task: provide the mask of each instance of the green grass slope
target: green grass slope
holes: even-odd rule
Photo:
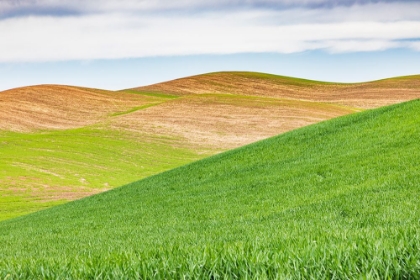
[[[356,114],[313,125],[159,174],[108,192],[0,223],[0,277],[9,279],[32,278],[73,278],[78,279],[113,278],[117,279],[234,278],[345,279],[349,278],[420,279],[420,137],[420,100]]]
[[[193,150],[177,145],[179,140],[173,137],[156,136],[111,129],[98,126],[91,126],[83,128],[29,133],[23,133],[0,131],[0,221],[19,216],[100,192],[183,165],[206,156],[206,154],[199,155]]]

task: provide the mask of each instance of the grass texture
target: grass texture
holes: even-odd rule
[[[177,139],[167,137],[136,134],[123,131],[92,127],[60,131],[50,131],[31,133],[0,132],[0,221],[66,202],[70,200],[119,186],[196,160],[206,155],[199,155],[194,151],[184,147],[176,146]]]
[[[0,223],[0,278],[15,279],[83,279],[248,279],[252,278],[305,279],[420,279],[420,154],[420,100],[356,114],[313,125],[180,167],[104,193]]]

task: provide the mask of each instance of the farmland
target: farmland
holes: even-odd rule
[[[0,134],[1,157],[0,162],[0,220],[22,215],[55,205],[111,189],[119,186],[123,183],[140,179],[204,157],[205,153],[198,155],[195,151],[185,148],[173,146],[177,139],[166,137],[135,134],[127,132],[93,127],[84,128],[28,133],[4,132]]]
[[[167,278],[291,278],[295,279],[396,278],[416,279],[420,277],[420,235],[419,150],[420,100],[409,102],[341,117],[302,128],[182,166],[106,192],[0,223],[0,277],[11,279],[26,278]]]
[[[419,86],[420,76],[402,77],[358,84],[345,84],[327,83],[259,73],[241,72],[222,72],[189,77],[145,87],[115,91],[56,85],[42,85],[13,89],[0,93],[0,220],[8,219],[108,190],[206,157],[301,127],[340,116],[420,97]]]

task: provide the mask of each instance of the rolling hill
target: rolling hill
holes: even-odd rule
[[[181,95],[215,93],[256,96],[308,101],[332,103],[359,108],[374,108],[397,103],[417,98],[419,98],[420,75],[393,78],[370,82],[346,84],[340,83],[329,83],[254,72],[218,72],[188,77],[144,87],[134,88],[140,91],[162,92]]]
[[[418,279],[420,275],[420,188],[420,154],[419,130],[420,116],[420,99],[351,115],[309,126],[177,168],[107,192],[0,223],[0,277],[9,279],[26,278],[136,278],[140,279],[197,278],[264,278],[331,279],[366,278],[393,279]]]
[[[31,86],[0,92],[0,220],[17,216],[100,192],[230,149],[244,145],[304,126],[366,109],[420,97],[420,76],[403,77],[359,84],[333,84],[258,73],[227,72],[201,75],[135,89],[114,92],[104,90],[54,85]]]
[[[151,96],[128,93],[118,93],[102,90],[52,85],[42,85],[11,90],[0,93],[0,220],[11,218],[106,190],[187,163],[205,156],[185,147],[174,137],[131,132],[118,129],[111,129],[108,124],[111,119],[167,101],[167,97]]]
[[[93,124],[104,121],[108,116],[116,112],[125,111],[137,106],[143,106],[157,101],[152,98],[139,95],[126,94],[122,93],[118,95],[110,91],[68,86],[52,85],[41,85],[20,88],[4,91],[0,93],[0,129],[19,132],[26,132],[44,130],[59,130],[77,128]]]
[[[192,145],[199,145],[203,143],[207,146],[215,142],[215,147],[233,148],[297,128],[331,118],[366,109],[376,108],[409,100],[420,98],[420,76],[408,76],[363,83],[347,84],[328,83],[260,73],[246,72],[218,72],[184,78],[144,87],[132,89],[142,92],[171,94],[182,97],[171,102],[123,117],[122,120],[129,123],[133,129],[187,138]],[[158,126],[146,125],[135,120],[144,118],[148,120],[150,124],[158,123]]]

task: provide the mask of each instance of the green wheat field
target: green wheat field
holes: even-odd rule
[[[265,140],[188,164],[97,195],[0,222],[0,279],[267,279],[420,279],[420,99],[334,119],[299,129]],[[78,132],[89,138],[90,132],[82,130]],[[118,145],[118,139],[109,139],[114,145]],[[186,155],[187,150],[172,151]],[[121,163],[120,168],[130,168]]]

